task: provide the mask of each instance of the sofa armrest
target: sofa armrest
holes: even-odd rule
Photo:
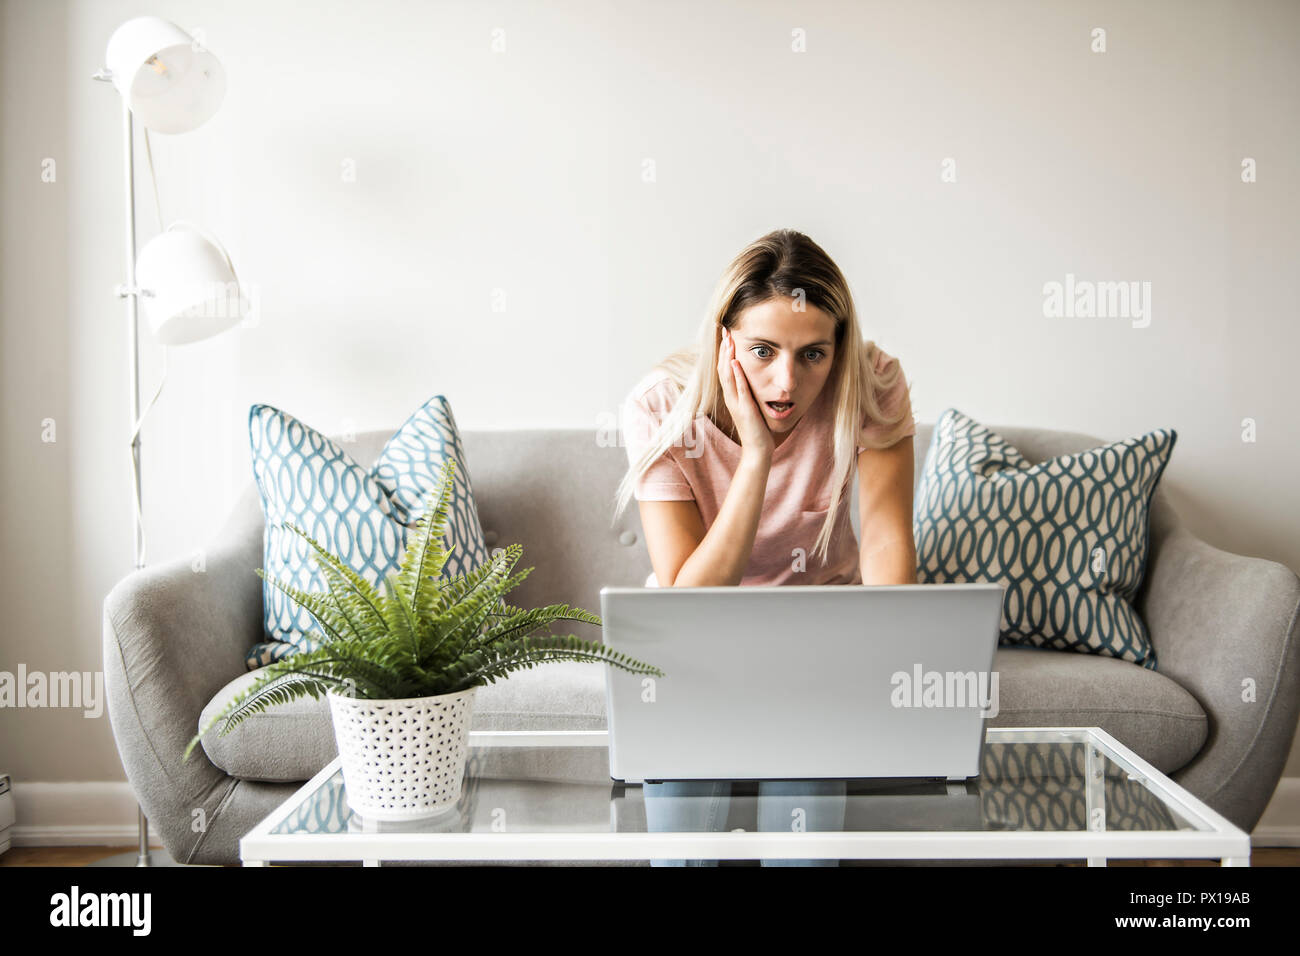
[[[244,654],[263,636],[262,582],[253,569],[261,566],[261,529],[248,521],[246,506],[240,521],[239,511],[201,556],[201,566],[190,556],[133,572],[117,584],[104,600],[103,651],[109,716],[123,765],[140,805],[173,856],[179,863],[192,859],[203,840],[206,822],[216,816],[236,782],[208,760],[201,746],[182,764],[183,750],[197,730],[201,711],[218,690],[245,671]]]
[[[1297,650],[1297,612],[1300,608],[1300,577],[1281,563],[1224,552],[1199,539],[1180,523],[1166,503],[1153,510],[1151,553],[1137,608],[1148,628],[1157,656],[1157,669],[1194,695],[1209,717],[1208,742],[1191,762],[1172,775],[1173,779],[1244,830],[1252,831],[1274,792],[1293,743],[1300,706],[1300,654]]]

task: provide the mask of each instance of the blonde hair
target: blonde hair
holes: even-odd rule
[[[909,402],[903,402],[892,417],[886,416],[879,397],[896,385],[902,369],[896,362],[884,375],[875,371],[878,348],[873,341],[862,340],[848,283],[832,259],[808,236],[790,229],[778,229],[749,244],[731,261],[715,288],[701,324],[696,342],[669,355],[651,371],[665,371],[678,394],[674,405],[637,461],[631,463],[616,492],[614,521],[625,510],[643,473],[670,447],[681,441],[698,416],[705,413],[715,422],[730,420],[717,371],[722,328],[734,329],[744,310],[779,297],[799,298],[827,313],[835,321],[833,365],[824,386],[832,398],[834,447],[833,472],[840,479],[834,483],[828,514],[813,548],[827,563],[830,538],[839,508],[854,473],[863,417],[886,427],[888,433],[876,442],[869,439],[865,447],[886,448],[896,443],[910,424]]]

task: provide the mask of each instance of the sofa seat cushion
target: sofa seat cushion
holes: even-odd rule
[[[274,706],[247,718],[224,737],[219,734],[220,724],[201,740],[205,752],[215,766],[240,779],[274,782],[307,781],[338,755],[328,701],[322,696],[319,700],[307,697]],[[470,730],[606,730],[604,667],[584,662],[561,660],[514,672],[506,679],[477,688]],[[234,679],[213,696],[200,716],[199,728],[222,711],[231,699],[262,676],[256,669]],[[582,768],[581,779],[589,778],[590,758],[579,762]],[[502,761],[494,757],[486,763],[494,767]],[[556,774],[566,778],[571,775],[561,767]],[[555,757],[574,756],[569,748]]]
[[[1002,727],[1099,726],[1164,773],[1170,774],[1189,763],[1207,742],[1208,718],[1194,697],[1168,677],[1114,658],[1029,647],[998,648],[993,666],[998,673],[998,711],[988,725]],[[229,775],[248,780],[287,782],[307,780],[338,755],[327,700],[304,698],[271,708],[244,721],[225,737],[214,729],[201,742],[210,760]],[[606,730],[604,668],[581,662],[553,662],[513,673],[508,679],[478,688],[470,730]],[[495,754],[476,765],[541,777],[586,780],[592,777],[596,747],[581,760],[570,752],[553,756],[570,760],[574,767],[522,751]],[[214,696],[200,718],[200,727],[259,676],[255,670],[236,678]]]
[[[1134,666],[1117,658],[1025,646],[997,648],[993,667],[998,675],[997,715],[989,718],[989,727],[1053,727],[1096,726],[1110,734],[1163,773],[1170,774],[1186,765],[1201,751],[1208,737],[1208,717],[1196,699],[1178,683],[1155,671]]]

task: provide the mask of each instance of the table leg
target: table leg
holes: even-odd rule
[[[1089,831],[1106,831],[1105,781],[1104,770],[1105,759],[1097,749],[1089,744],[1085,744],[1085,801],[1087,817],[1086,826]],[[1107,866],[1106,857],[1087,857],[1087,866]]]

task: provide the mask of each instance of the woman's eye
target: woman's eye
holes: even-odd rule
[[[810,349],[804,353],[810,363],[816,363],[822,360],[825,354],[822,350],[816,349]],[[766,346],[760,345],[750,350],[759,358],[764,359],[769,356],[758,354],[760,350],[767,352],[771,350]]]

